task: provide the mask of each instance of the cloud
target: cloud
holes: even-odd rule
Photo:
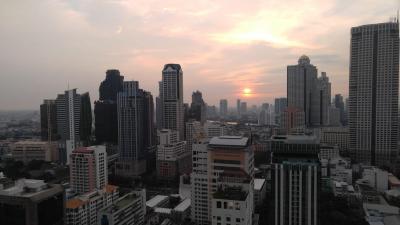
[[[150,90],[155,97],[158,93],[158,82],[161,78],[161,69],[165,63],[180,63],[184,71],[184,85],[185,101],[189,101],[192,90],[200,90],[209,104],[218,104],[220,98],[227,98],[231,102],[240,97],[244,87],[250,87],[255,94],[245,100],[251,104],[265,102],[273,102],[273,97],[286,96],[286,65],[295,64],[300,55],[307,54],[320,71],[326,71],[332,82],[333,93],[347,94],[349,35],[350,28],[361,24],[387,21],[399,4],[393,0],[382,2],[378,0],[333,1],[299,0],[282,1],[278,0],[256,0],[249,2],[237,0],[227,0],[215,1],[210,0],[194,1],[172,0],[168,1],[152,0],[45,0],[41,1],[30,0],[22,2],[10,1],[3,3],[0,9],[0,33],[2,34],[0,64],[2,71],[0,78],[0,104],[4,109],[37,108],[42,99],[54,97],[65,89],[67,83],[78,88],[81,92],[90,91],[92,101],[97,99],[98,87],[108,68],[118,68],[127,79],[137,79],[143,88]],[[21,89],[22,82],[31,84]]]

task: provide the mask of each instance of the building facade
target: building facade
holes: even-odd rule
[[[398,84],[399,80],[399,26],[398,22],[385,23],[366,25],[351,28],[350,67],[349,90],[349,146],[353,161],[377,166],[393,164],[397,156],[398,147],[398,103],[399,99],[398,94],[399,88]]]

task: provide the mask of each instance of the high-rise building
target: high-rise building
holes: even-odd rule
[[[345,106],[343,98],[344,97],[340,94],[336,94],[334,98],[334,106],[339,109],[340,113],[340,119],[341,125],[346,126],[347,124],[345,112]]]
[[[179,141],[178,131],[174,130],[165,129],[158,131],[159,144],[157,148],[157,174],[159,179],[177,180],[180,174],[189,174],[191,170],[191,152],[186,150],[186,141]]]
[[[69,156],[76,147],[80,145],[80,133],[81,111],[81,98],[79,94],[77,94],[76,89],[67,90],[64,94],[59,94],[56,99],[57,117],[57,130],[60,137],[59,143],[59,147],[61,151],[60,159],[64,163],[69,164]]]
[[[45,183],[41,180],[22,179],[14,182],[12,181],[7,182],[7,186],[0,185],[0,224],[9,225],[63,225],[64,223],[65,203],[64,190],[62,186],[57,184],[49,184]],[[8,178],[0,177],[0,183],[3,184],[3,180]]]
[[[294,107],[287,107],[283,112],[281,118],[281,128],[283,129],[284,133],[289,134],[293,132],[293,130],[299,129],[303,129],[305,128],[304,117],[304,111],[298,108]]]
[[[273,211],[275,225],[303,225],[308,224],[315,225],[319,225],[319,205],[320,179],[321,173],[318,156],[320,146],[315,136],[295,135],[290,135],[286,136],[273,136],[271,140],[272,164],[271,178],[272,182],[271,186],[274,204]]]
[[[339,149],[340,155],[345,156],[349,156],[349,151],[348,153],[349,145],[348,147],[349,140],[348,142],[349,136],[349,132],[347,127],[325,127],[321,129],[320,136],[320,140],[321,144],[338,145]]]
[[[236,105],[237,110],[237,114],[240,119],[241,113],[241,100],[239,99],[237,99],[237,107]]]
[[[79,126],[80,132],[79,131],[80,139],[80,140],[83,146],[87,146],[90,144],[92,137],[92,113],[90,97],[88,92],[81,94],[81,99],[80,122]]]
[[[110,205],[103,208],[98,212],[98,224],[117,225],[129,224],[140,225],[145,225],[146,203],[146,194],[145,189],[133,191],[125,195],[118,199]]]
[[[206,120],[207,115],[207,108],[202,96],[202,94],[200,91],[196,91],[192,93],[192,102],[190,106],[190,112],[189,119],[193,119],[197,121],[200,121],[203,125]]]
[[[336,108],[333,104],[329,109],[329,126],[333,126],[338,127],[336,126],[341,126],[342,124],[340,120],[340,109]]]
[[[318,77],[317,82],[317,95],[318,99],[316,104],[318,104],[319,108],[320,109],[316,112],[319,116],[319,121],[320,125],[324,125],[325,126],[329,125],[329,110],[331,106],[331,83],[329,82],[329,78],[327,77],[326,72],[321,72],[321,77]]]
[[[310,58],[304,55],[299,58],[297,65],[291,65],[287,66],[287,107],[295,107],[305,112],[304,113],[305,125],[308,126],[316,125],[320,125],[319,109],[320,110],[317,92],[317,69],[314,65],[310,64]]]
[[[107,159],[107,155],[105,146],[92,146],[90,147],[80,147],[74,150],[70,156],[70,183],[73,190],[78,194],[82,194],[102,189],[108,184]]]
[[[275,101],[274,109],[275,119],[275,123],[278,125],[280,125],[282,119],[281,119],[283,112],[287,107],[287,98],[282,97],[280,98],[276,98]]]
[[[246,115],[247,113],[247,102],[241,102],[240,105],[240,115]]]
[[[162,117],[162,128],[167,129],[175,130],[179,132],[180,141],[184,139],[184,111],[183,102],[183,73],[180,64],[166,64],[162,71],[162,80],[160,84],[160,93]]]
[[[229,136],[223,136],[219,137],[215,137],[208,141],[208,139],[202,139],[193,144],[193,168],[191,184],[192,192],[192,201],[197,203],[192,206],[192,219],[197,225],[222,224],[252,224],[253,207],[254,163],[253,148],[249,139],[245,137]]]
[[[399,66],[399,26],[398,22],[389,22],[387,23],[373,24],[354,27],[351,30],[350,69],[349,88],[349,147],[351,152],[352,160],[359,162],[377,166],[386,165],[394,162],[397,156],[398,148],[398,136]]]
[[[144,113],[144,128],[143,126],[144,132],[144,136],[143,134],[144,142],[144,149],[149,150],[155,147],[157,142],[156,138],[157,138],[156,130],[154,122],[154,106],[153,97],[151,93],[147,91],[143,91],[143,95]]]
[[[210,218],[211,224],[216,225],[219,223],[226,225],[240,220],[242,224],[252,224],[252,218],[254,211],[254,154],[250,139],[245,137],[231,136],[213,137],[208,144],[208,169],[209,193],[211,201],[210,207],[211,209]]]
[[[107,143],[116,145],[118,142],[118,132],[117,109],[117,93],[122,91],[123,87],[123,83],[124,77],[119,74],[121,73],[117,70],[107,70],[105,80],[101,82],[99,89],[99,100],[94,102],[95,126],[95,131],[96,143],[102,144],[103,143]]]
[[[200,137],[200,135],[205,132],[203,132],[203,128],[200,122],[199,121],[191,120],[193,121],[186,122],[185,130],[186,134],[185,136],[186,140],[186,147],[187,151],[191,152],[192,150],[192,145],[195,140]]]
[[[221,99],[220,102],[220,117],[222,118],[226,118],[228,113],[228,103],[227,99]]]
[[[139,88],[139,83],[136,81],[123,81],[123,91],[118,93],[117,101],[118,115],[118,133],[119,159],[117,165],[117,173],[123,176],[137,176],[146,172],[146,149],[144,144],[145,134],[145,124],[146,126],[144,111],[145,113],[145,102],[144,91]]]
[[[54,100],[47,99],[42,102],[44,103],[40,105],[41,127],[41,140],[44,141],[54,141],[58,140],[57,125],[56,103],[56,101]]]

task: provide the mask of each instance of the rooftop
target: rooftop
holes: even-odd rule
[[[214,137],[210,140],[209,144],[215,146],[231,146],[240,147],[244,147],[248,146],[249,139],[247,137],[237,136],[222,136],[218,137]]]
[[[72,198],[74,199],[67,200],[66,204],[66,208],[69,209],[74,209],[78,208],[82,206],[87,202],[85,201],[84,201],[78,198]]]
[[[288,144],[317,144],[319,143],[317,138],[316,136],[308,135],[273,135],[271,138],[272,141],[280,141],[284,142]]]
[[[254,179],[254,190],[261,190],[264,185],[266,180],[264,179],[256,179],[258,178]]]
[[[191,199],[188,199],[188,198],[184,200],[180,203],[174,208],[174,211],[182,212],[188,209],[191,205]]]
[[[217,190],[213,195],[213,198],[218,199],[223,199],[232,200],[243,201],[247,198],[248,194],[248,192],[244,191],[240,188],[236,188],[230,187],[229,188],[221,189]]]
[[[156,207],[158,205],[162,202],[168,199],[168,196],[162,195],[156,195],[156,196],[146,202],[146,206],[152,208]]]

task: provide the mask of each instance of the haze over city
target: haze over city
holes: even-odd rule
[[[44,98],[53,98],[55,93],[62,93],[67,87],[76,88],[81,92],[89,91],[92,101],[98,98],[98,84],[103,80],[107,69],[118,68],[127,80],[139,81],[141,87],[156,95],[163,65],[167,63],[180,63],[183,69],[184,91],[185,102],[189,102],[192,91],[200,89],[206,102],[211,105],[217,105],[220,98],[227,98],[232,104],[236,98],[243,98],[250,104],[272,102],[275,97],[286,96],[286,66],[296,64],[299,57],[304,54],[308,55],[319,72],[326,71],[332,83],[332,94],[339,93],[348,96],[349,39],[350,27],[362,24],[385,22],[395,15],[400,3],[394,0],[380,1],[357,0],[353,1],[254,1],[250,3],[242,1],[48,1],[3,1],[0,8],[1,53],[0,58],[0,110],[37,109]]]

